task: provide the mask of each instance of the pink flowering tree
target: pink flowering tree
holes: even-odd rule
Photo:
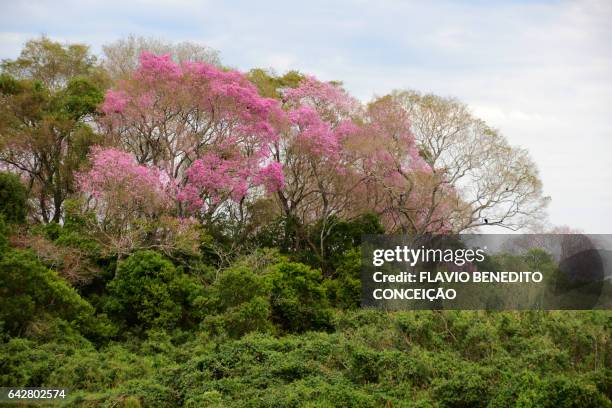
[[[367,181],[363,196],[367,198],[369,207],[374,209],[381,217],[383,224],[389,232],[415,233],[436,232],[447,232],[452,230],[452,223],[449,217],[452,203],[459,203],[458,199],[452,187],[444,182],[422,156],[412,132],[409,113],[389,95],[378,99],[368,105],[361,133],[356,144],[358,153],[360,170]]]
[[[86,200],[84,210],[92,215],[91,232],[97,236],[100,242],[119,257],[138,248],[175,249],[179,247],[185,249],[194,243],[195,234],[191,220],[171,216],[176,189],[172,180],[164,171],[154,167],[139,164],[132,154],[113,148],[94,147],[90,155],[90,169],[76,175],[79,187]]]
[[[358,131],[358,127],[354,121],[360,114],[361,108],[360,103],[335,84],[321,82],[314,78],[306,76],[296,88],[283,89],[282,96],[287,114],[289,125],[274,148],[274,159],[283,167],[285,180],[283,188],[278,189],[277,196],[284,216],[297,222],[299,239],[305,241],[320,258],[324,258],[325,239],[332,230],[336,220],[347,219],[359,214],[358,203],[353,198],[353,192],[357,190],[360,184],[360,175],[355,172],[351,164],[352,157],[347,147],[353,137]],[[316,222],[319,226],[318,245],[310,240],[310,236],[305,229]]]
[[[101,124],[107,136],[124,150],[133,154],[139,164],[156,167],[165,172],[176,187],[176,205],[182,214],[192,214],[209,220],[217,216],[244,214],[243,207],[250,195],[274,191],[283,185],[282,172],[277,164],[271,164],[271,146],[278,141],[278,130],[283,121],[284,114],[276,100],[260,97],[256,89],[243,74],[232,70],[226,71],[210,64],[187,62],[180,65],[172,61],[169,55],[142,53],[139,67],[130,78],[121,82],[107,93],[101,109],[104,114]]]
[[[388,231],[420,232],[447,231],[446,208],[451,189],[432,193],[432,169],[421,156],[410,128],[409,114],[402,107],[389,98],[382,98],[364,108],[360,103],[336,84],[321,82],[312,77],[305,77],[297,87],[283,90],[282,97],[287,114],[289,125],[274,148],[274,158],[284,169],[285,185],[276,192],[284,217],[294,220],[298,228],[298,240],[304,241],[321,259],[325,258],[325,242],[338,220],[348,220],[370,211],[377,212]],[[314,225],[318,234],[315,243],[308,227]],[[436,195],[434,207],[430,206],[432,195]]]

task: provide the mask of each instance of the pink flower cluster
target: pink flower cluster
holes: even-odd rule
[[[334,110],[342,115],[347,116],[358,111],[360,106],[359,102],[340,87],[330,83],[322,82],[312,76],[306,76],[300,83],[299,87],[285,90],[284,97],[290,102],[297,105],[309,105],[320,110]]]
[[[212,204],[217,204],[224,198],[229,196],[238,201],[245,195],[248,187],[246,181],[250,172],[249,166],[242,166],[240,159],[224,159],[213,153],[208,153],[201,158],[196,160],[186,171],[187,183],[179,192],[177,196],[178,200],[187,204],[192,211],[202,209],[206,210],[206,199],[212,200]]]
[[[306,149],[315,154],[327,158],[338,159],[339,152],[341,147],[337,135],[331,127],[329,123],[325,122],[313,108],[309,106],[301,106],[287,113],[292,124],[297,126],[298,133],[296,138],[298,143],[302,149]]]
[[[117,149],[111,148],[94,147],[90,155],[91,167],[88,171],[77,174],[77,180],[81,191],[88,193],[95,199],[108,200],[124,200],[135,203],[150,204],[154,201],[158,204],[168,204],[170,197],[169,191],[171,190],[168,176],[158,169],[138,164],[132,154]]]
[[[257,167],[244,162],[240,159],[224,159],[213,153],[209,153],[194,162],[187,172],[187,184],[177,193],[177,199],[186,204],[193,211],[206,210],[207,200],[214,206],[228,197],[237,202],[246,196],[250,187],[263,185],[268,193],[272,193],[281,189],[285,183],[281,163],[273,162],[264,167]]]
[[[139,162],[151,167],[163,169],[173,177],[173,184],[178,186],[176,198],[194,211],[205,211],[228,199],[239,201],[246,196],[250,188],[263,184],[268,192],[276,191],[283,183],[281,166],[266,167],[271,160],[271,146],[278,142],[281,124],[287,119],[277,100],[260,97],[256,87],[242,73],[232,70],[223,70],[211,64],[196,62],[175,63],[168,55],[156,55],[144,52],[140,58],[140,66],[132,77],[119,83],[116,89],[108,91],[101,109],[105,116],[103,123],[108,133],[123,144],[124,148],[134,154]]]
[[[155,116],[156,112],[150,110],[154,99],[164,100],[159,109],[165,109],[167,105],[174,109],[182,104],[187,103],[202,110],[202,113],[214,113],[218,121],[235,121],[234,136],[256,135],[260,142],[269,142],[278,139],[278,132],[271,123],[282,117],[282,112],[277,101],[259,96],[256,88],[242,73],[233,70],[225,71],[213,65],[201,62],[186,62],[181,65],[174,62],[169,55],[159,55],[143,52],[140,57],[140,65],[131,82],[125,81],[119,84],[119,89],[107,91],[102,110],[106,115],[123,114],[128,116],[125,120],[134,120],[138,115]]]
[[[272,162],[266,166],[261,169],[254,179],[254,182],[259,185],[263,185],[269,194],[282,190],[284,186],[285,180],[283,172],[282,164],[277,162]]]
[[[111,89],[106,92],[105,98],[101,108],[104,113],[108,114],[119,113],[123,112],[127,105],[129,100],[129,98],[126,92],[119,90],[120,91],[115,91]]]

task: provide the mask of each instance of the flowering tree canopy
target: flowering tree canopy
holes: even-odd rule
[[[106,132],[119,146],[135,155],[137,163],[152,165],[164,170],[175,182],[179,190],[177,197],[189,210],[212,213],[230,198],[239,203],[250,188],[263,184],[268,189],[279,185],[279,179],[268,181],[270,146],[278,140],[278,129],[285,117],[276,100],[260,97],[255,87],[238,71],[225,71],[213,65],[201,62],[185,62],[180,65],[171,60],[170,55],[156,55],[144,52],[141,56],[139,67],[130,78],[119,82],[117,87],[107,92],[102,108],[105,115],[102,124]]]
[[[457,124],[457,135],[450,129],[461,116],[437,104],[418,103],[408,94],[396,93],[379,98],[365,106],[346,92],[339,84],[320,81],[314,77],[295,74],[266,82],[265,72],[249,76],[202,62],[174,62],[170,56],[142,52],[139,67],[105,94],[100,123],[108,142],[121,150],[94,151],[92,173],[80,183],[92,200],[118,204],[127,196],[125,205],[146,217],[151,205],[157,211],[180,217],[195,215],[203,222],[230,220],[236,225],[246,225],[255,202],[266,195],[276,197],[276,214],[296,222],[298,238],[324,259],[324,243],[338,221],[356,218],[367,212],[375,212],[388,232],[457,232],[476,226],[483,211],[497,211],[502,220],[513,217],[518,201],[512,201],[510,192],[523,194],[520,206],[539,195],[536,185],[524,181],[533,180],[520,153],[473,120],[466,129]],[[470,188],[490,189],[484,196],[495,199],[484,204],[470,199]],[[500,153],[520,164],[521,172],[504,170]],[[120,170],[118,174],[102,172],[105,160]],[[505,189],[491,183],[499,173],[503,175]],[[485,163],[476,163],[472,149],[488,159]],[[461,141],[466,138],[481,141],[472,147]],[[112,175],[118,191],[103,177]],[[438,125],[427,122],[428,114]],[[464,183],[469,175],[475,183]],[[317,238],[313,240],[312,227],[316,229]],[[274,98],[262,97],[261,92]]]
[[[90,157],[91,167],[88,171],[76,175],[82,191],[89,193],[91,199],[96,201],[99,207],[104,207],[103,211],[109,211],[114,207],[121,207],[121,212],[125,213],[130,209],[148,214],[157,212],[170,204],[171,192],[171,184],[169,178],[164,172],[152,167],[138,164],[132,154],[112,148],[93,147]]]
[[[113,148],[94,147],[90,155],[90,169],[76,175],[80,189],[87,197],[86,209],[94,214],[94,224],[90,226],[101,234],[102,242],[112,251],[120,255],[137,248],[154,247],[161,249],[168,247],[175,248],[185,242],[184,248],[194,245],[195,232],[191,227],[193,223],[191,219],[170,216],[176,191],[173,181],[163,170],[137,163],[132,154]]]
[[[352,119],[359,113],[360,103],[336,85],[321,82],[312,77],[305,77],[296,88],[288,88],[283,94],[289,125],[276,145],[274,155],[277,161],[282,164],[285,171],[285,185],[278,195],[287,216],[297,217],[304,224],[315,222],[321,219],[347,214],[351,207],[349,191],[354,187],[345,144],[359,129]]]

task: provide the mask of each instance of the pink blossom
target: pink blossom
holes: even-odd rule
[[[88,171],[77,174],[77,181],[81,191],[90,194],[92,198],[104,201],[108,204],[119,205],[123,202],[130,205],[158,205],[165,206],[169,204],[169,187],[166,174],[158,169],[138,164],[132,154],[117,149],[111,148],[93,147],[90,155],[91,167]]]
[[[273,162],[261,169],[255,178],[255,182],[258,184],[264,185],[268,193],[273,193],[282,189],[284,186],[285,181],[281,163]]]
[[[129,100],[127,93],[121,90],[117,91],[110,89],[106,92],[104,102],[102,106],[102,111],[107,114],[117,113],[121,113],[125,108]]]
[[[313,107],[307,106],[301,106],[296,109],[290,111],[289,116],[290,122],[298,127],[297,141],[303,150],[305,148],[317,155],[328,157],[334,159],[338,159],[338,152],[340,148],[339,142],[336,134],[331,127],[329,123],[325,123]]]
[[[300,83],[297,88],[285,90],[284,97],[291,102],[302,105],[308,105],[326,110],[335,110],[344,115],[350,115],[359,109],[359,102],[340,87],[329,83],[321,82],[313,76],[306,76]]]
[[[225,159],[214,153],[208,153],[200,159],[196,160],[186,172],[187,182],[185,186],[180,192],[178,196],[179,200],[187,204],[191,210],[202,209],[205,205],[205,200],[207,199],[216,204],[227,198],[231,198],[235,201],[239,201],[247,194],[248,186],[247,181],[252,171],[248,163],[240,159]]]
[[[141,53],[140,58],[140,66],[138,72],[139,76],[144,79],[175,79],[180,77],[182,73],[180,68],[177,64],[173,62],[170,54],[157,55],[146,51]]]
[[[108,135],[123,144],[124,149],[130,151],[139,163],[145,164],[147,168],[162,168],[172,179],[169,184],[178,186],[176,198],[193,210],[206,211],[228,200],[239,201],[251,192],[256,185],[254,178],[270,160],[271,148],[279,139],[279,126],[285,122],[285,114],[278,101],[260,96],[255,86],[240,71],[224,70],[209,64],[198,62],[175,63],[168,55],[157,55],[144,52],[140,58],[140,65],[132,77],[118,83],[117,88],[108,92],[103,107],[104,117],[101,124]]]

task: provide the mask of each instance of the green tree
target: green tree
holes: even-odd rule
[[[94,316],[94,309],[87,301],[81,298],[77,292],[53,271],[44,267],[32,253],[27,251],[12,250],[5,253],[0,260],[0,326],[13,335],[23,334],[31,323],[42,320],[50,316],[63,319],[89,334],[100,334],[99,329],[103,329],[104,318],[96,322]]]
[[[303,332],[309,330],[317,330],[330,328],[331,322],[331,310],[327,301],[325,288],[322,282],[322,275],[320,269],[312,269],[304,264],[289,262],[283,262],[276,266],[272,276],[272,290],[271,294],[272,314],[272,320],[285,330],[293,332]]]
[[[144,328],[171,328],[190,322],[192,306],[201,293],[200,287],[187,275],[180,268],[176,268],[172,263],[154,251],[141,251],[135,253],[119,264],[115,276],[107,286],[110,296],[107,306],[109,310],[129,325],[138,325]]]
[[[40,81],[47,89],[56,90],[64,88],[73,77],[84,76],[95,78],[99,82],[105,82],[105,72],[99,67],[96,57],[90,53],[89,46],[82,44],[63,44],[53,41],[45,36],[39,37],[41,38],[29,40],[25,45],[18,58],[14,60],[4,59],[1,64],[2,71],[18,79],[33,80]]]
[[[282,99],[281,90],[285,88],[296,88],[304,77],[304,75],[297,71],[289,71],[281,76],[277,75],[272,71],[257,68],[249,71],[247,75],[248,79],[254,84],[256,85],[261,96],[278,99]]]
[[[361,300],[361,281],[360,277],[361,267],[361,250],[358,248],[354,248],[344,253],[336,268],[334,277],[325,281],[327,296],[333,306],[344,309],[355,309],[359,307]]]
[[[19,58],[2,62],[2,74],[0,78],[0,163],[24,178],[35,209],[35,217],[44,222],[61,220],[63,202],[75,189],[74,173],[84,161],[91,145],[97,143],[99,139],[88,124],[95,114],[97,106],[103,99],[104,79],[85,45],[62,45],[43,37],[27,43]]]
[[[204,319],[204,328],[213,333],[226,333],[230,336],[236,338],[253,331],[267,332],[272,330],[270,319],[271,310],[269,301],[270,287],[267,277],[256,273],[253,267],[242,264],[236,264],[222,272],[216,281],[209,287],[206,308],[211,314]]]

